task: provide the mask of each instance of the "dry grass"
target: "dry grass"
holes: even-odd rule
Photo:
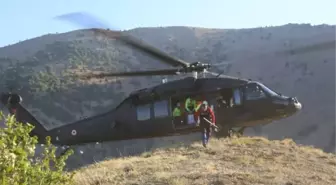
[[[336,158],[334,154],[329,154],[317,149],[311,147],[297,146],[292,140],[272,141],[258,137],[251,138],[247,137],[231,139],[212,140],[209,147],[205,149],[198,143],[188,146],[180,146],[172,148],[157,150],[150,153],[146,153],[141,156],[119,159],[114,159],[93,165],[79,170],[76,176],[76,182],[80,185],[104,185],[125,184],[140,185],[144,184],[148,185],[153,184],[157,185],[170,184],[174,185],[195,184],[210,184],[217,185],[244,184],[248,185],[259,184],[265,184],[269,185],[278,184],[285,185],[336,184]]]

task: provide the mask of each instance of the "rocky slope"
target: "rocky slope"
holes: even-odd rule
[[[140,156],[114,159],[98,163],[78,170],[75,178],[77,185],[94,185],[98,184],[111,185],[123,184],[126,185],[145,184],[180,185],[199,184],[228,185],[235,184],[258,185],[262,184],[273,185],[289,185],[293,184],[298,185],[317,184],[324,185],[335,184],[336,180],[334,173],[336,169],[336,158],[334,154],[326,154],[320,150],[309,147],[304,147],[296,145],[293,141],[288,139],[284,140],[270,141],[263,138],[240,138],[238,139],[211,140],[209,148],[204,149],[199,143],[195,143],[190,146],[177,146],[167,149],[161,149],[144,153]]]
[[[234,30],[181,27],[142,28],[130,30],[128,32],[173,55],[189,61],[209,61],[213,63],[219,63],[224,61],[232,63],[225,70],[226,74],[259,80],[278,92],[291,96],[297,96],[304,107],[301,113],[290,118],[262,127],[262,135],[272,139],[289,137],[300,143],[314,145],[328,151],[335,151],[335,48],[307,53],[278,54],[286,49],[294,48],[309,44],[332,40],[335,36],[335,26],[321,25],[317,26],[290,24],[284,26]],[[160,77],[147,77],[124,79],[114,79],[92,80],[85,82],[67,76],[69,71],[85,71],[94,69],[98,70],[121,71],[136,69],[147,69],[160,68],[166,66],[138,52],[105,38],[94,39],[91,33],[80,30],[61,34],[50,34],[28,40],[12,45],[0,48],[0,91],[12,89],[21,93],[24,99],[24,104],[46,127],[51,128],[68,123],[112,109],[116,105],[133,90],[154,85],[160,82]],[[254,135],[253,131],[249,130],[247,134]]]

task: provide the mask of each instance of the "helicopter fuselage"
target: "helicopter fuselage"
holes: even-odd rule
[[[21,104],[16,104],[16,116],[18,121],[23,122],[27,122],[36,126],[31,135],[38,135],[40,142],[44,142],[44,137],[51,136],[52,143],[63,145],[72,145],[93,142],[100,142],[112,140],[119,140],[148,137],[163,136],[175,134],[181,134],[199,131],[199,127],[195,124],[188,124],[188,117],[193,116],[185,112],[184,115],[184,124],[176,124],[173,118],[172,112],[178,102],[182,104],[181,109],[184,109],[184,100],[189,97],[194,98],[200,101],[206,100],[213,109],[216,117],[216,124],[224,128],[235,128],[250,127],[258,125],[271,123],[273,121],[287,117],[292,115],[301,109],[301,105],[296,98],[290,98],[276,93],[259,82],[244,80],[233,78],[205,78],[197,79],[192,77],[169,82],[150,88],[144,89],[134,92],[114,109],[103,114],[92,117],[69,124],[47,131],[43,127]]]
[[[217,124],[223,127],[229,128],[242,127],[250,127],[263,124],[268,124],[276,120],[291,116],[302,108],[301,104],[295,98],[291,98],[278,94],[259,82],[250,81],[232,78],[233,79],[223,78],[203,78],[199,79],[189,78],[172,82],[149,89],[144,89],[134,93],[116,109],[116,120],[122,125],[129,125],[129,123],[133,123],[129,131],[139,137],[153,135],[162,135],[172,133],[180,133],[185,132],[197,131],[200,129],[194,124],[185,124],[179,125],[174,123],[172,114],[177,102],[182,103],[182,109],[184,109],[183,100],[189,97],[195,97],[200,101],[207,100],[214,111],[216,116]],[[188,122],[187,116],[185,112],[183,121]],[[226,101],[226,105],[220,104],[222,100]],[[121,114],[127,112],[129,116]]]

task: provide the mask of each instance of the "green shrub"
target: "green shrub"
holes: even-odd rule
[[[56,157],[56,148],[50,142],[50,137],[46,137],[46,143],[42,153],[40,156],[35,156],[35,149],[38,142],[37,137],[31,137],[29,134],[33,128],[33,126],[29,124],[24,124],[17,122],[14,116],[7,116],[7,119],[0,111],[0,121],[5,120],[6,128],[0,128],[0,185],[63,185],[72,184],[74,173],[70,173],[64,172],[65,162],[69,156],[73,154],[73,150],[69,150],[59,157]]]

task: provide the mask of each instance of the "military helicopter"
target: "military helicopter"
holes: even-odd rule
[[[129,45],[153,57],[166,64],[171,65],[173,69],[111,73],[95,73],[77,76],[84,79],[91,78],[149,76],[192,74],[192,76],[178,80],[166,82],[149,88],[144,88],[133,92],[116,107],[105,113],[88,118],[56,128],[47,131],[40,122],[26,109],[21,104],[22,100],[21,95],[14,93],[2,93],[1,101],[9,110],[11,114],[15,114],[17,121],[24,123],[29,123],[35,126],[31,134],[38,136],[40,142],[43,142],[46,136],[51,136],[52,143],[58,145],[74,145],[86,143],[149,137],[165,136],[195,132],[199,131],[197,124],[189,124],[188,119],[189,114],[185,113],[182,122],[175,122],[172,113],[178,102],[182,103],[188,96],[197,100],[206,100],[213,107],[216,117],[216,124],[220,127],[219,136],[230,136],[230,132],[234,131],[243,134],[245,128],[269,123],[290,116],[303,109],[301,103],[294,97],[288,97],[275,92],[262,83],[248,79],[243,79],[219,74],[209,71],[211,64],[198,62],[190,63],[171,56],[123,32],[97,28],[89,28],[88,30],[98,35],[117,40]],[[79,14],[68,14],[61,18],[71,19]],[[212,77],[204,77],[198,78],[198,73],[214,75]]]

